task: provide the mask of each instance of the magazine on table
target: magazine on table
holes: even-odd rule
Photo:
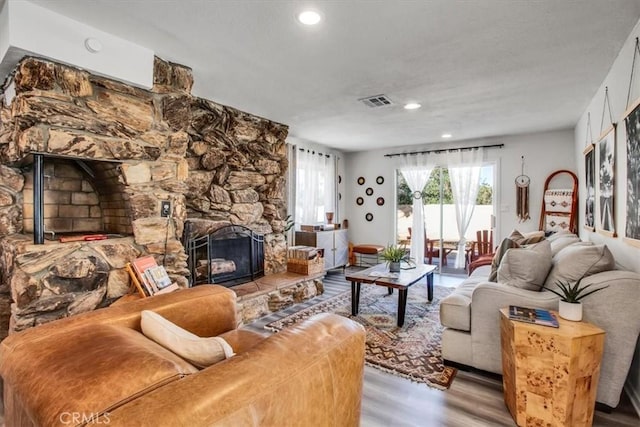
[[[546,326],[558,328],[559,324],[556,315],[548,310],[542,309],[531,308],[509,305],[509,318],[513,320],[536,324]]]

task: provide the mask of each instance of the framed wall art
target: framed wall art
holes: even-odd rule
[[[626,148],[626,200],[625,241],[632,245],[640,247],[640,129],[640,99],[626,112],[624,120],[624,129],[627,135],[624,139]]]
[[[590,143],[583,152],[585,161],[585,184],[586,188],[585,207],[585,219],[584,228],[590,231],[595,231],[595,152],[595,145]]]
[[[597,231],[610,237],[617,237],[615,226],[615,178],[616,126],[612,125],[602,133],[597,144],[598,150],[598,185],[597,202],[598,214]]]

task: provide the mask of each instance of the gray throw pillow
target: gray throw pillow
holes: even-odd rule
[[[491,271],[489,276],[488,281],[495,282],[497,281],[498,268],[499,268],[502,258],[509,248],[519,248],[520,246],[516,241],[510,238],[504,238],[501,243],[497,249],[492,260],[491,267]]]
[[[552,240],[550,238],[551,246],[552,256],[554,257],[563,249],[573,244],[581,241],[577,235],[573,234],[566,234]]]
[[[601,272],[611,270],[615,268],[615,261],[612,254],[606,245],[594,245],[574,244],[563,249],[554,256],[554,264],[545,282],[545,287],[554,289],[556,282],[560,281],[565,282],[575,282],[582,278]]]
[[[522,248],[512,248],[508,249],[503,257],[498,270],[498,282],[503,283],[507,285],[529,290],[540,291],[552,266],[551,247],[549,241],[542,241],[542,242]]]

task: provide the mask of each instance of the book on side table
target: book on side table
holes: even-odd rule
[[[509,308],[509,319],[546,326],[558,328],[559,324],[555,314],[547,310],[543,309],[530,308],[510,305]]]

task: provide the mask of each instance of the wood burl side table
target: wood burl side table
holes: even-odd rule
[[[558,316],[559,328],[545,326],[510,320],[507,307],[500,310],[501,340],[504,398],[507,407],[518,426],[591,426],[594,414],[596,394],[604,345],[605,331],[589,323],[567,321]]]

